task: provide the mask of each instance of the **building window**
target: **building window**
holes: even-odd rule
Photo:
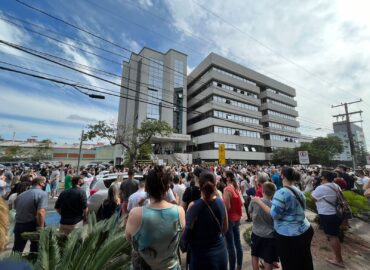
[[[163,77],[163,62],[159,60],[150,58],[149,61],[149,67],[148,90],[148,102],[152,104],[147,104],[147,118],[149,119],[160,120],[160,100],[162,99]]]
[[[267,114],[269,115],[278,117],[290,120],[296,120],[296,118],[292,116],[278,112],[270,110],[267,110]]]
[[[213,116],[219,118],[227,119],[228,120],[232,120],[245,123],[258,124],[259,124],[259,120],[258,119],[244,116],[230,113],[214,110],[213,112]]]

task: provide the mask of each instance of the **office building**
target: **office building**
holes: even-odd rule
[[[333,160],[347,161],[351,161],[352,159],[352,155],[350,147],[349,137],[347,131],[347,125],[345,121],[340,121],[342,122],[337,122],[333,123],[333,126],[334,134],[330,134],[338,137],[342,140],[344,149],[342,153],[335,156]],[[359,126],[355,124],[351,123],[351,130],[355,147],[358,150],[362,150],[366,151],[366,142],[364,134],[362,127]]]
[[[123,63],[121,95],[129,98],[120,98],[118,122],[119,126],[139,128],[142,122],[147,119],[162,120],[167,122],[170,126],[174,128],[174,133],[166,137],[153,137],[151,141],[155,155],[172,155],[176,153],[180,154],[185,152],[187,143],[190,141],[190,137],[187,133],[186,118],[186,111],[187,101],[185,97],[187,90],[186,80],[187,62],[187,55],[172,49],[164,53],[147,48],[143,48],[138,54],[133,53],[128,61]],[[117,146],[115,156],[122,157],[123,153],[122,147]],[[191,162],[191,158],[187,157],[187,161]],[[172,159],[167,162],[171,163]]]
[[[193,158],[208,161],[216,161],[218,157],[218,148],[220,144],[225,144],[226,152],[226,159],[230,162],[246,161],[252,163],[271,159],[271,155],[274,150],[287,147],[291,148],[297,146],[300,135],[297,129],[300,125],[297,120],[298,114],[296,110],[297,103],[294,99],[296,94],[295,89],[216,54],[211,53],[192,71],[187,80],[187,100],[188,104],[187,123],[187,130],[193,139],[186,149],[193,153]]]

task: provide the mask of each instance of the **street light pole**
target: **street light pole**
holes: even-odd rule
[[[78,158],[77,171],[77,175],[80,175],[80,164],[82,151],[82,147],[84,134],[84,130],[82,130],[80,141],[79,150]]]

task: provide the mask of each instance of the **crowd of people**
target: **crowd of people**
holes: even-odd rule
[[[252,222],[251,248],[252,268],[256,270],[262,267],[268,269],[278,268],[281,264],[282,269],[313,269],[311,246],[314,230],[305,216],[306,204],[305,192],[310,192],[316,204],[321,224],[335,256],[327,262],[343,269],[344,263],[338,238],[339,228],[343,221],[337,214],[337,199],[342,190],[361,190],[365,196],[370,197],[370,189],[369,172],[361,170],[348,174],[346,166],[339,166],[334,170],[297,166],[293,167],[247,165],[237,164],[230,166],[203,166],[193,165],[171,166],[137,166],[119,171],[110,167],[112,173],[124,171],[129,176],[124,181],[119,177],[109,188],[107,198],[103,201],[96,214],[99,220],[123,217],[125,225],[125,237],[133,244],[132,261],[134,269],[181,269],[179,248],[186,253],[186,269],[244,269],[240,227],[241,222]],[[45,227],[45,218],[49,200],[55,200],[55,209],[61,215],[59,231],[67,235],[77,228],[83,227],[87,220],[87,199],[90,195],[90,187],[96,180],[96,176],[100,173],[99,169],[81,169],[77,175],[71,165],[23,171],[18,168],[0,171],[0,192],[8,204],[8,208],[15,213],[14,240],[13,252],[23,252],[26,242],[21,236],[22,232],[36,231]],[[37,252],[37,242],[31,242],[30,251]],[[137,173],[143,176],[135,180]],[[246,219],[242,220],[244,210]]]

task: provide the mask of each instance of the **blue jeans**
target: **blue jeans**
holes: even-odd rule
[[[227,247],[228,251],[229,261],[229,269],[231,270],[235,270],[236,264],[237,261],[237,266],[241,269],[243,258],[243,252],[241,243],[239,225],[240,227],[240,221],[229,221],[228,224],[229,225],[228,230],[225,236],[226,236]]]

